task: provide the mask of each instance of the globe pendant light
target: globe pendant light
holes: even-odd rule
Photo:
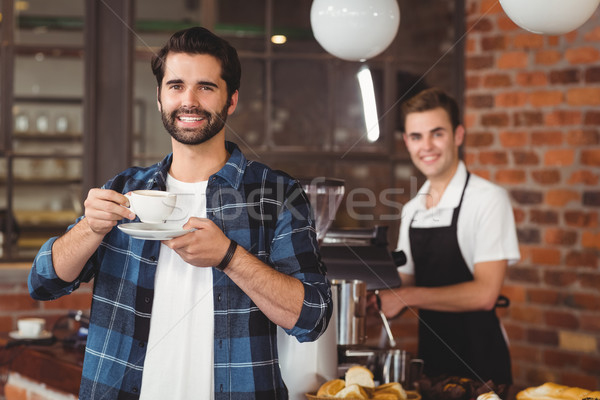
[[[400,10],[396,0],[314,0],[311,9],[311,24],[314,36],[319,44],[329,53],[344,60],[353,61],[363,61],[381,53],[391,44],[397,33],[400,21]]]
[[[598,7],[600,0],[500,0],[500,4],[510,19],[523,29],[539,34],[558,35],[573,31],[585,23],[591,16]]]

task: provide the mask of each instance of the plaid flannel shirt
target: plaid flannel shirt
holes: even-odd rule
[[[156,269],[160,242],[135,239],[114,228],[106,237],[74,282],[65,282],[57,277],[52,262],[52,246],[56,238],[51,239],[43,245],[34,261],[28,280],[29,292],[34,299],[51,300],[70,293],[81,284],[94,278],[90,323],[80,389],[80,399],[138,399],[149,332]],[[286,332],[302,342],[316,340],[326,329],[332,310],[330,285],[325,276],[325,268],[321,261],[309,203],[298,182],[283,174],[258,163],[247,160],[235,144],[227,142],[226,146],[231,155],[225,166],[209,179],[207,190],[207,215],[232,239],[262,261],[281,272],[299,279],[304,285],[305,295],[300,316],[295,326]],[[287,399],[288,393],[281,377],[277,356],[276,325],[269,320],[240,288],[223,273],[213,269],[214,303],[214,371],[215,399]],[[103,187],[123,193],[138,189],[165,190],[167,173],[172,160],[171,154],[162,161],[148,168],[133,167],[114,177]]]

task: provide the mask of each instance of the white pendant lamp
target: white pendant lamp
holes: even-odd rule
[[[363,61],[381,53],[390,45],[397,33],[400,21],[400,10],[396,0],[314,0],[311,9],[311,24],[314,36],[318,42],[326,51],[335,56],[348,61]]]
[[[522,28],[537,34],[560,35],[575,30],[586,22],[598,7],[600,0],[500,0],[503,9],[510,19]]]

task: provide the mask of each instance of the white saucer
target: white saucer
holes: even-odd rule
[[[125,223],[117,226],[121,231],[137,239],[154,240],[168,240],[185,234],[193,231],[195,229],[183,229],[181,225],[177,224],[161,223],[152,223],[134,222],[132,223]]]
[[[33,336],[22,335],[17,331],[11,331],[13,332],[9,332],[9,336],[14,339],[21,340],[36,340],[47,339],[52,337],[52,333],[48,331],[42,331],[39,335]]]

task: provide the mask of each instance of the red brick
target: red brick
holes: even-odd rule
[[[532,328],[527,331],[527,340],[531,343],[533,343],[537,345],[540,344],[555,346],[557,346],[559,342],[558,336],[558,332],[555,330],[549,330],[536,328]]]
[[[537,284],[540,282],[540,278],[538,269],[523,267],[516,267],[514,266],[508,269],[507,275],[511,282],[523,282],[533,284]],[[522,253],[522,260],[528,259],[526,255],[523,250]]]
[[[518,240],[520,244],[541,244],[541,237],[540,230],[536,228],[532,228],[518,227],[517,230],[517,234]],[[522,220],[520,221],[516,220],[518,226],[524,221]]]
[[[538,171],[532,171],[531,174],[535,182],[546,185],[553,185],[559,183],[561,178],[560,172],[556,170],[542,170]]]
[[[579,192],[570,190],[554,189],[556,190],[548,190],[545,196],[545,203],[551,206],[555,206],[562,207],[572,202],[581,202],[581,195]]]
[[[467,96],[465,102],[467,107],[477,109],[486,108],[490,108],[494,106],[494,97],[490,95],[471,95]]]
[[[591,294],[575,293],[571,295],[567,304],[574,308],[586,310],[591,311],[600,311],[600,294]]]
[[[502,31],[514,31],[520,29],[511,19],[506,16],[502,16],[497,19],[497,24],[498,28]]]
[[[549,77],[550,75],[550,83],[555,84],[574,84],[580,82],[580,70],[571,68],[573,69],[568,69],[551,71]]]
[[[557,212],[552,210],[544,210],[532,209],[530,212],[530,222],[535,223],[533,224],[553,225],[557,224],[559,217]]]
[[[544,86],[548,84],[548,80],[546,74],[542,72],[538,72],[534,71],[535,72],[519,72],[517,75],[516,80],[519,86]]]
[[[582,287],[591,289],[596,290],[600,287],[600,273],[588,272],[590,273],[583,273],[579,274],[579,280]]]
[[[555,91],[542,91],[534,92],[530,93],[529,97],[529,101],[532,106],[537,107],[541,107],[556,106],[560,104],[564,101],[563,92],[554,90]]]
[[[531,248],[531,260],[533,264],[546,265],[551,265],[555,266],[560,265],[561,256],[560,255],[560,251],[555,249],[543,248]]]
[[[470,75],[465,78],[465,85],[466,91],[473,90],[479,88],[481,83],[481,77],[479,76]]]
[[[585,70],[585,82],[588,83],[595,83],[600,82],[600,67],[591,67]]]
[[[580,356],[578,355],[563,351],[551,349],[544,351],[543,356],[543,360],[545,365],[555,367],[559,367],[568,366],[573,367],[578,365],[580,361]]]
[[[486,113],[481,116],[481,124],[486,127],[499,127],[508,126],[509,122],[509,118],[508,114],[504,113]]]
[[[585,88],[573,88],[568,90],[566,98],[569,105],[576,106],[587,106],[585,105],[595,106],[600,105],[600,88],[587,87]]]
[[[514,210],[515,220],[517,224],[521,224],[525,219],[526,214],[524,210],[520,208],[516,208],[515,206]]]
[[[600,166],[600,149],[595,149],[591,150],[582,150],[581,157],[581,162],[583,165],[594,166]]]
[[[522,147],[528,145],[528,137],[527,132],[523,131],[513,132],[515,131],[506,131],[499,134],[499,138],[500,142],[503,147]]]
[[[598,265],[598,258],[596,254],[595,250],[585,250],[581,251],[572,251],[567,254],[565,258],[565,265],[572,267],[583,267],[596,268]]]
[[[529,33],[520,34],[515,36],[513,42],[513,46],[518,49],[541,49],[544,45],[544,37],[541,35]]]
[[[591,41],[593,42],[600,41],[600,27],[595,27],[595,28],[591,30],[584,35],[584,39],[587,41]]]
[[[600,124],[600,112],[596,111],[589,111],[585,113],[584,121],[585,125],[591,125],[595,126]]]
[[[586,389],[591,390],[591,388],[595,388],[599,387],[600,381],[596,376],[587,375],[583,373],[565,371],[560,373],[560,380],[563,385],[582,388]]]
[[[597,129],[575,129],[568,132],[566,136],[568,144],[574,146],[586,146],[600,144],[600,136]]]
[[[465,63],[467,71],[476,70],[488,69],[493,68],[494,64],[494,60],[493,56],[487,55],[478,55],[476,56],[470,56],[466,57],[466,61]]]
[[[565,211],[564,216],[566,224],[570,226],[585,228],[593,228],[598,227],[598,212],[573,211],[569,211]]]
[[[551,245],[555,245],[572,246],[576,244],[577,240],[577,231],[568,231],[563,229],[553,228],[547,228],[544,237],[546,243]]]
[[[517,92],[511,92],[501,93],[495,96],[495,102],[496,106],[501,107],[521,107],[525,105],[527,101],[528,95],[524,92],[521,91]]]
[[[508,162],[508,157],[506,152],[497,151],[497,152],[486,151],[482,151],[479,155],[479,160],[481,164],[486,165],[506,165]]]
[[[600,249],[600,233],[598,233],[590,231],[584,231],[582,232],[581,233],[581,245],[585,248],[596,248]]]
[[[502,69],[509,69],[524,68],[528,66],[529,58],[527,52],[517,51],[511,52],[505,52],[500,54],[496,63],[497,68]]]
[[[540,288],[532,288],[527,290],[527,298],[531,304],[551,305],[549,306],[558,305],[561,298],[556,290]]]
[[[555,150],[548,150],[544,155],[544,165],[549,166],[569,166],[573,164],[575,157],[575,153],[573,149],[560,149]]]
[[[553,65],[557,63],[562,60],[562,52],[555,50],[543,50],[536,53],[535,58],[535,63],[543,65]]]
[[[497,73],[487,74],[483,79],[483,86],[489,88],[498,88],[507,87],[511,86],[512,82],[510,75]]]
[[[509,192],[511,196],[517,203],[522,204],[533,205],[542,203],[543,197],[542,193],[538,191],[528,190],[514,189]]]
[[[544,120],[542,112],[538,111],[521,111],[514,113],[514,125],[519,127],[520,126],[535,126],[542,125]]]
[[[477,133],[469,132],[465,138],[465,142],[467,147],[488,147],[493,144],[494,140],[494,135],[490,133]]]
[[[525,166],[532,166],[539,165],[540,161],[539,156],[533,151],[515,151],[511,154],[516,165]]]
[[[543,323],[543,315],[537,307],[525,306],[517,305],[511,306],[510,315],[513,320],[530,323],[531,324],[539,324]]]
[[[600,207],[600,191],[587,191],[587,190],[583,192],[582,197],[582,204],[585,206]]]
[[[581,47],[567,48],[565,52],[565,57],[568,62],[572,64],[592,64],[598,62],[600,59],[600,52],[597,48],[589,46]]]
[[[549,310],[544,313],[544,318],[546,326],[552,327],[568,329],[575,330],[579,328],[579,320],[572,312]]]
[[[481,7],[480,10],[482,14],[487,15],[500,14],[504,12],[501,6],[497,0],[481,0],[480,5],[481,3]]]
[[[545,271],[544,276],[544,282],[549,285],[564,289],[578,282],[578,277],[576,273],[572,271],[563,271],[555,270],[553,271]]]
[[[579,315],[581,315],[581,329],[584,331],[596,332],[600,333],[600,314],[596,313],[589,312],[587,313],[583,312]]]
[[[596,376],[600,377],[600,356],[596,355],[586,354],[581,355],[581,361],[580,363],[582,371],[592,374]]]
[[[500,51],[506,49],[507,45],[507,41],[505,36],[489,36],[481,38],[481,47],[482,51]]]
[[[525,171],[521,170],[516,170],[513,169],[509,170],[501,170],[496,173],[495,177],[495,181],[500,184],[520,184],[525,182],[526,178]]]
[[[547,114],[545,118],[545,124],[549,126],[575,125],[580,125],[582,118],[582,113],[579,111],[569,111],[559,110]]]
[[[582,184],[594,186],[598,184],[599,180],[599,175],[592,172],[586,170],[574,171],[568,181],[569,184]]]
[[[490,19],[488,18],[481,18],[476,20],[472,23],[468,25],[467,30],[472,31],[472,33],[479,32],[489,32],[493,29],[493,25]]]
[[[546,145],[551,146],[559,146],[563,144],[563,133],[560,131],[553,131],[549,130],[547,131],[537,132],[533,132],[531,136],[532,140],[532,145],[537,146],[542,146]]]
[[[521,285],[517,285],[505,284],[502,288],[501,293],[509,298],[512,304],[525,302],[526,298],[526,289]]]
[[[9,316],[4,316],[0,317],[0,332],[8,332],[14,329],[14,325],[13,318]]]

